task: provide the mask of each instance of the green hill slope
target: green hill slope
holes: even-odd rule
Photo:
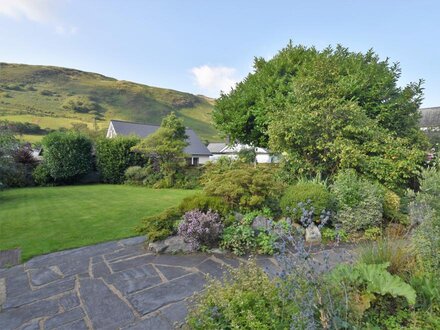
[[[184,121],[185,125],[195,130],[200,137],[211,141],[220,139],[211,122],[211,114],[213,106],[213,100],[203,97],[177,91],[117,80],[99,74],[58,67],[0,63],[0,120],[5,120],[36,123],[43,128],[57,129],[62,127],[71,128],[71,123],[86,123],[90,129],[102,129],[107,127],[109,119],[116,119],[134,121],[143,123],[160,124],[162,118],[174,110]],[[24,138],[33,141],[38,140],[37,136],[25,136]]]

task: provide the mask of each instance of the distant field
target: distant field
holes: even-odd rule
[[[22,248],[22,258],[26,260],[36,255],[113,240],[124,238],[136,235],[134,228],[143,217],[158,213],[167,208],[176,205],[185,197],[191,195],[195,191],[187,190],[165,189],[159,190],[123,185],[88,185],[82,186],[48,187],[23,188],[0,191],[0,250],[9,249],[18,247]]]
[[[0,63],[0,119],[23,122],[27,121],[38,124],[43,128],[57,129],[62,127],[71,128],[71,123],[84,123],[93,128],[94,115],[89,113],[78,113],[63,107],[64,103],[71,97],[87,97],[99,106],[98,112],[101,118],[97,123],[99,128],[107,127],[109,120],[114,119],[133,121],[158,125],[164,116],[173,111],[184,120],[185,125],[193,129],[203,139],[214,141],[220,140],[218,133],[212,124],[211,114],[213,107],[213,101],[208,98],[168,89],[158,88],[126,81],[121,81],[98,74],[71,69],[56,67]],[[38,136],[30,138],[36,140]]]

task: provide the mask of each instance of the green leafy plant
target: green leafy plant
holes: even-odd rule
[[[210,280],[202,293],[196,295],[187,319],[186,328],[195,330],[240,329],[289,329],[291,316],[296,307],[293,301],[288,302],[282,300],[279,290],[275,282],[271,281],[261,268],[257,266],[255,259],[246,264],[241,264],[239,268],[230,270],[230,274],[226,276],[221,280]]]
[[[80,178],[89,172],[92,167],[92,141],[84,135],[73,132],[54,132],[45,136],[42,141],[44,152],[44,163],[49,171],[51,177],[57,182],[70,183]]]
[[[133,137],[117,137],[110,139],[106,138],[98,140],[96,144],[96,160],[98,169],[104,181],[110,183],[122,183],[124,180],[124,173],[129,166],[142,165],[142,160],[139,154],[132,152],[131,148],[139,142],[139,138]]]
[[[333,199],[331,194],[323,184],[308,182],[304,182],[293,185],[286,189],[280,201],[280,206],[284,214],[291,216],[298,221],[302,213],[296,208],[299,203],[304,202],[311,201],[311,205],[314,209],[314,217],[315,221],[318,220],[323,210],[329,210],[333,208]],[[292,209],[296,209],[293,213]]]
[[[347,170],[341,172],[337,175],[334,183],[332,189],[337,205],[337,209],[336,222],[340,224],[348,232],[353,232],[367,229],[371,227],[377,227],[382,223],[383,203],[383,196],[380,187],[370,182],[366,179],[359,177],[354,170]]]
[[[231,209],[242,209],[247,211],[251,210],[260,209],[267,206],[276,210],[278,208],[277,201],[283,189],[283,184],[276,179],[270,169],[265,167],[256,167],[246,164],[232,164],[229,168],[225,166],[224,168],[215,166],[208,167],[202,178],[202,183],[204,186],[204,192],[208,195],[222,197]]]
[[[256,242],[255,233],[253,229],[249,225],[241,224],[235,224],[224,229],[220,246],[225,249],[231,250],[235,254],[239,256],[251,251],[255,250],[256,246]]]
[[[147,236],[148,241],[152,242],[166,238],[172,234],[176,232],[176,228],[177,222],[182,218],[182,213],[175,207],[166,210],[159,214],[155,215],[149,216],[143,219],[141,225],[136,228],[138,233],[143,234]]]
[[[373,228],[369,228],[364,231],[364,238],[371,241],[375,241],[379,239],[382,235],[382,229],[378,227],[371,227]]]

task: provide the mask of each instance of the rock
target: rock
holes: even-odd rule
[[[263,216],[260,215],[256,217],[255,218],[252,223],[252,228],[255,230],[266,230],[270,228],[270,220]]]
[[[164,240],[156,242],[149,243],[149,249],[156,253],[168,253],[172,254],[179,253],[187,253],[192,252],[190,244],[185,242],[183,238],[179,236],[171,236]]]
[[[214,248],[208,251],[213,254],[218,254],[223,255],[227,253],[227,251],[220,248]]]
[[[306,242],[312,243],[316,243],[321,242],[321,234],[319,228],[314,224],[312,224],[308,226],[305,231],[305,238]]]

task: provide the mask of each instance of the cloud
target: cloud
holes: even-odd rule
[[[236,70],[235,68],[220,66],[214,66],[202,65],[204,66],[195,67],[190,70],[195,80],[196,85],[200,88],[212,95],[218,96],[221,91],[228,92],[232,86],[233,88],[238,81],[236,78]]]
[[[46,24],[53,27],[56,34],[61,35],[74,35],[78,32],[78,28],[75,26],[68,26],[61,23],[58,14],[59,6],[69,2],[66,0],[0,0],[0,15],[8,16],[16,20],[27,20],[42,24]]]
[[[57,0],[0,0],[0,14],[8,16],[18,20],[23,18],[32,21],[40,23],[47,23],[53,21],[56,17],[54,8],[57,4]]]

